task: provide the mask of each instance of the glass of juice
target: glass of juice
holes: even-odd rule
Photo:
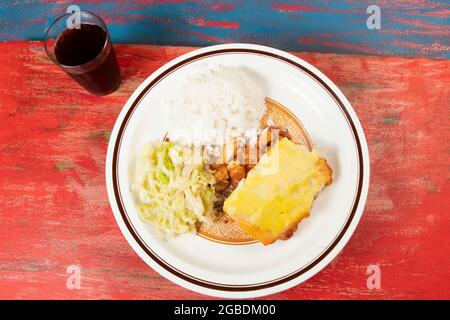
[[[58,18],[47,30],[45,42],[45,50],[52,61],[59,66],[88,91],[99,96],[110,94],[117,89],[120,83],[120,71],[106,25],[102,19],[93,13],[85,11],[79,11],[79,19],[75,25],[68,22],[68,19],[72,19],[72,13],[68,13]]]

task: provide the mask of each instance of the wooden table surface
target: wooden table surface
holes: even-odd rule
[[[335,0],[331,1],[315,0],[167,0],[61,0],[55,1],[29,1],[4,1],[0,6],[0,40],[44,40],[45,31],[58,16],[65,14],[69,5],[76,4],[83,10],[91,11],[101,16],[107,24],[114,43],[205,46],[222,43],[239,42],[263,44],[285,50],[397,56],[440,58],[450,58],[450,4],[448,0],[404,0],[400,1],[362,0]],[[380,29],[371,29],[367,27],[367,21],[374,11],[373,4],[380,9]]]
[[[62,71],[47,59],[40,42],[0,42],[0,129],[0,299],[93,299],[128,298],[161,299],[170,298],[201,299],[205,297],[177,286],[157,274],[138,257],[127,243],[116,224],[107,199],[104,172],[105,158],[109,135],[115,120],[126,100],[140,82],[162,64],[194,48],[117,45],[116,49],[123,76],[122,84],[118,91],[107,97],[92,96],[79,87]],[[334,81],[349,99],[361,120],[368,142],[371,160],[371,184],[365,212],[353,237],[340,255],[320,273],[306,282],[289,290],[269,297],[275,299],[358,298],[450,298],[449,130],[450,82],[450,61],[332,54],[302,53],[296,55],[315,65]],[[69,289],[66,285],[69,265],[78,265],[81,269],[81,289]],[[367,267],[378,265],[381,272],[381,289],[367,289]]]

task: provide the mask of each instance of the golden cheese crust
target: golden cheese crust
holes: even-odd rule
[[[280,167],[276,175],[264,175],[258,170],[259,162],[242,183],[230,196],[225,202],[224,209],[230,217],[238,222],[244,231],[248,233],[265,245],[271,244],[277,240],[287,240],[292,237],[301,221],[309,216],[313,202],[318,193],[326,186],[332,183],[332,177],[333,171],[324,158],[320,157],[316,151],[310,152],[286,139],[282,139],[275,147],[279,153]],[[270,153],[264,157],[271,157]]]

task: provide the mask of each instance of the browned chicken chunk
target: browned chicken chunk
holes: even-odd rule
[[[247,173],[245,169],[244,165],[231,163],[233,164],[229,164],[227,167],[229,171],[230,180],[233,187],[234,189],[238,185],[239,181],[245,177]]]
[[[224,183],[228,182],[229,178],[228,171],[227,172],[227,167],[225,164],[217,167],[213,172],[213,173],[216,183]]]

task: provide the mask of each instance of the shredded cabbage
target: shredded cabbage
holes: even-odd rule
[[[154,145],[145,145],[136,162],[136,168],[132,190],[137,195],[139,216],[142,220],[153,225],[165,234],[171,235],[195,232],[197,222],[209,221],[214,215],[214,203],[216,199],[214,188],[214,177],[206,164],[193,150],[177,145],[172,142],[161,142]]]

